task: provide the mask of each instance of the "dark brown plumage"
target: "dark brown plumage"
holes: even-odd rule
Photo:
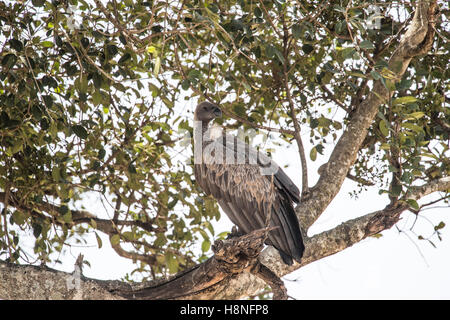
[[[196,180],[205,193],[214,197],[233,223],[238,226],[240,232],[248,233],[266,226],[266,218],[271,211],[269,227],[279,227],[270,231],[266,243],[275,247],[279,251],[284,263],[291,265],[294,259],[300,262],[304,249],[303,243],[298,221],[292,203],[300,203],[299,190],[291,180],[277,164],[264,154],[259,152],[244,142],[231,135],[221,134],[212,135],[208,124],[215,118],[220,117],[222,113],[219,107],[209,102],[202,102],[197,106],[194,116],[195,123],[194,128],[195,160],[194,169]]]

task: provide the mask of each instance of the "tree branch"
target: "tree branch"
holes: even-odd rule
[[[286,92],[287,101],[290,109],[291,117],[294,127],[294,137],[297,143],[298,149],[299,154],[301,162],[302,186],[302,197],[307,196],[309,192],[307,163],[303,143],[300,134],[301,130],[296,114],[295,109],[295,105],[291,95],[291,90],[289,87],[289,72],[287,63],[289,62],[288,55],[289,32],[283,14],[282,18],[283,28],[283,54],[285,62],[283,64],[283,71],[284,85]]]
[[[310,191],[310,197],[296,208],[297,213],[304,229],[308,229],[317,219],[337,194],[348,172],[351,165],[355,162],[358,151],[366,136],[367,131],[376,115],[379,105],[388,101],[393,94],[379,79],[373,84],[373,89],[367,98],[357,108],[346,129],[336,145],[316,185]],[[396,80],[401,79],[413,57],[426,52],[431,48],[434,32],[434,12],[436,1],[432,2],[420,1],[409,29],[402,38],[398,47],[390,58],[389,69],[396,74]]]

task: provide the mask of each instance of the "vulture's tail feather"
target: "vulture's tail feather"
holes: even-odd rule
[[[288,241],[288,252],[280,253],[283,259],[286,264],[291,265],[293,259],[300,263],[304,250],[304,246],[299,224],[293,205],[288,197],[285,193],[281,198],[281,207],[285,214],[287,221],[287,225],[289,230],[285,230],[286,236],[290,238]],[[284,259],[283,254],[289,256],[290,259]]]

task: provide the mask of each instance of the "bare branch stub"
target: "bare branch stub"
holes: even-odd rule
[[[266,229],[260,229],[244,235],[226,240],[217,240],[212,247],[214,253],[214,257],[223,267],[227,273],[238,273],[248,269],[252,264],[253,260],[256,260],[263,248],[266,237],[269,230],[265,228]]]

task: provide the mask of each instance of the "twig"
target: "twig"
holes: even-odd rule
[[[294,102],[292,98],[289,86],[288,77],[288,70],[287,66],[288,62],[288,53],[287,49],[289,36],[287,27],[283,16],[283,26],[284,34],[283,39],[284,45],[283,52],[285,63],[283,63],[284,86],[286,91],[286,94],[290,109],[292,119],[295,131],[294,132],[294,136],[297,143],[302,169],[302,196],[306,196],[309,192],[308,181],[307,165],[306,158],[300,132],[301,131],[300,126],[296,117],[295,107]]]
[[[322,83],[320,87],[327,93],[327,96],[325,98],[332,100],[334,102],[340,107],[348,113],[352,112],[351,111],[345,104],[338,100],[335,96],[331,91],[331,90],[326,87],[327,86],[323,84]]]
[[[268,13],[267,9],[264,5],[263,1],[261,0],[259,0],[261,6],[267,19],[275,32],[281,39],[282,35],[276,27],[273,22],[271,18],[269,13]]]
[[[7,226],[7,211],[9,204],[10,184],[10,183],[11,182],[7,181],[5,186],[4,201],[3,199],[4,206],[3,210],[4,230],[6,239],[8,243],[9,258],[12,260],[11,244],[10,241],[9,234]]]
[[[287,291],[285,286],[282,280],[271,270],[263,264],[258,261],[258,262],[255,266],[250,272],[263,280],[271,287],[273,294],[273,300],[287,300],[288,298]]]

